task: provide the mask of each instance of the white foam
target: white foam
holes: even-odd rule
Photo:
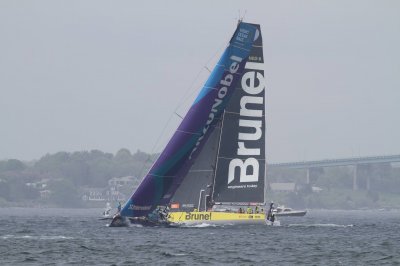
[[[216,224],[200,223],[202,224],[183,224],[182,227],[198,228],[214,227],[218,227],[217,226]]]
[[[185,256],[188,254],[182,253],[170,253],[171,255],[176,256]]]
[[[269,226],[281,226],[280,221],[279,220],[275,220],[277,221],[273,221],[275,222],[273,223],[269,221],[266,221],[266,225]]]
[[[53,240],[64,239],[68,240],[69,239],[73,239],[73,237],[64,236],[60,235],[55,235],[57,236],[40,236],[39,239],[42,240]]]
[[[130,224],[127,226],[131,227],[135,227],[140,228],[144,226],[141,224]]]
[[[333,224],[290,224],[287,226],[292,227],[336,227],[341,228],[352,227],[355,225],[351,224],[347,225]]]
[[[54,240],[65,239],[65,240],[69,239],[73,239],[73,237],[71,237],[60,235],[48,236],[44,235],[40,236],[26,235],[21,236],[11,235],[5,235],[0,237],[2,238],[0,239],[25,239],[42,240]]]

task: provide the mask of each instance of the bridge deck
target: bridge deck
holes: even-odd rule
[[[280,163],[275,163],[267,165],[270,167],[282,167],[296,169],[319,167],[347,166],[352,165],[368,164],[383,163],[389,163],[400,162],[400,155],[389,155],[387,156],[382,156],[360,157],[352,158],[332,159],[313,161],[294,162]]]

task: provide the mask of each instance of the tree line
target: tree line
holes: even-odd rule
[[[78,189],[82,187],[106,187],[109,179],[113,177],[132,176],[141,179],[148,169],[158,154],[148,154],[139,150],[132,154],[128,149],[120,149],[116,154],[108,153],[98,150],[71,152],[60,152],[53,154],[47,154],[38,160],[30,162],[25,162],[15,159],[0,161],[0,206],[8,202],[19,202],[34,201],[40,199],[39,190],[37,187],[26,185],[36,183],[45,180],[47,186],[41,189],[48,189],[53,191],[51,200],[57,205],[75,206],[79,203],[78,194]]]

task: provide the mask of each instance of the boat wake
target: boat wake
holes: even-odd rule
[[[213,224],[205,223],[202,223],[198,224],[182,224],[178,227],[187,228],[201,228],[218,227],[223,227],[227,225],[233,225],[231,224]]]
[[[346,225],[336,224],[289,224],[288,227],[324,227],[343,228],[352,227],[355,225],[351,224]]]

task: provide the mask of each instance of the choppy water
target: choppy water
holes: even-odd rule
[[[28,264],[33,265],[71,264],[82,265],[131,265],[140,264],[163,265],[223,264],[260,265],[400,265],[400,211],[310,211],[304,218],[292,217],[280,218],[280,227],[240,225],[212,226],[204,225],[181,228],[147,228],[141,227],[119,228],[108,228],[106,222],[96,219],[102,210],[40,209],[7,208],[0,210],[0,265]]]

